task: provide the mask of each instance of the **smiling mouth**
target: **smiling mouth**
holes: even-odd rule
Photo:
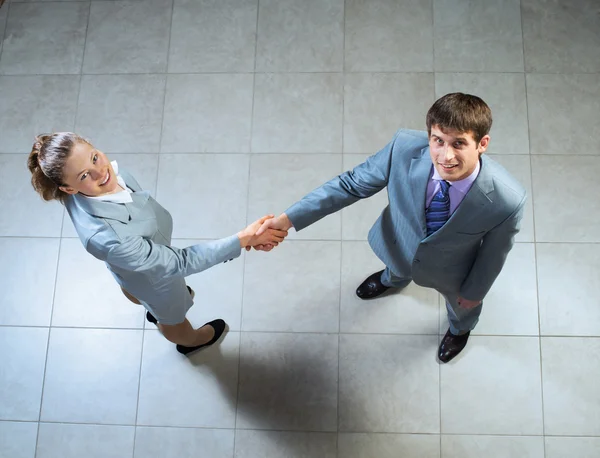
[[[458,166],[458,164],[449,164],[449,165],[437,163],[445,169],[447,170],[452,169]]]
[[[100,185],[100,186],[104,186],[105,184],[109,182],[110,178],[110,172],[107,172],[107,174],[104,180]]]

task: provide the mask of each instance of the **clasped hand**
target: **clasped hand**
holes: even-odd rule
[[[238,234],[241,246],[248,251],[253,247],[257,250],[264,251],[269,251],[280,244],[288,234],[289,227],[285,228],[279,221],[280,217],[276,218],[271,214],[263,217],[248,226]]]

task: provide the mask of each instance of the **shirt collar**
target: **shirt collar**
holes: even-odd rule
[[[450,186],[463,194],[467,193],[477,178],[481,168],[480,161],[478,161],[475,170],[467,177],[463,179],[456,181],[449,182]],[[433,171],[432,180],[442,181],[443,180],[434,166]]]

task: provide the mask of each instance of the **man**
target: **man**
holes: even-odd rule
[[[362,299],[374,299],[392,287],[397,290],[406,287],[413,279],[418,285],[434,288],[445,297],[450,326],[439,347],[438,356],[441,362],[449,362],[464,348],[481,312],[482,302],[501,270],[519,229],[526,197],[526,191],[503,167],[483,155],[489,145],[492,120],[491,111],[485,102],[476,96],[454,92],[438,99],[426,114],[427,133],[400,129],[389,144],[355,168],[333,179],[306,196],[278,217],[265,222],[257,234],[269,228],[287,230],[292,227],[299,231],[324,217],[358,201],[371,196],[387,187],[389,203],[370,231],[368,239],[373,250],[386,266],[385,270],[372,274],[358,287],[356,294]]]

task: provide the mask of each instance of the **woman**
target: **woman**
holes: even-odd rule
[[[276,246],[288,235],[285,231],[271,230],[259,237],[254,235],[262,223],[274,215],[267,215],[234,235],[220,240],[204,242],[182,249],[170,246],[172,230],[172,217],[131,176],[112,162],[87,140],[74,133],[62,132],[37,137],[28,159],[28,167],[32,175],[32,185],[45,201],[58,200],[64,204],[86,250],[97,258],[104,261],[127,297],[146,308],[148,321],[155,323],[166,338],[177,345],[177,350],[185,355],[217,342],[227,327],[221,318],[210,322],[195,330],[185,316],[193,302],[193,291],[185,285],[185,277],[240,256],[241,249],[259,245]]]

